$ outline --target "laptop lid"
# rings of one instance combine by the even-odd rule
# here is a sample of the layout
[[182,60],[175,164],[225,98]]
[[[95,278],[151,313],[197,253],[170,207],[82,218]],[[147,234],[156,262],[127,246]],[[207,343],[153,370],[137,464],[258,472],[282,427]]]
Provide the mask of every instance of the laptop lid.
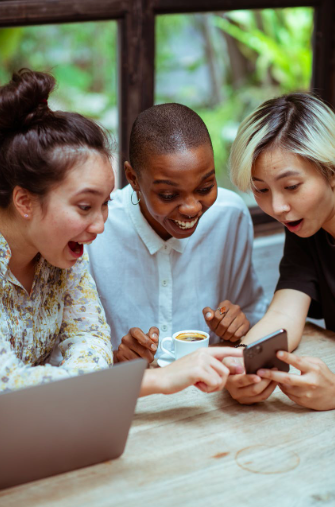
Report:
[[118,364],[108,369],[54,382],[0,394],[0,489],[43,478],[116,458],[123,453],[140,389],[141,381],[147,364],[143,359]]

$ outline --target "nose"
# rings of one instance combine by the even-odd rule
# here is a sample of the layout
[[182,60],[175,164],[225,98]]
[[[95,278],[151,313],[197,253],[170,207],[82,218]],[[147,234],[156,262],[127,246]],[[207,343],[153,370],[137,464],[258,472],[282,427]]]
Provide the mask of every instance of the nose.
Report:
[[92,221],[90,223],[87,229],[88,232],[95,234],[101,234],[104,230],[105,217],[104,217],[103,213],[97,213],[94,217]]
[[195,197],[193,196],[189,196],[179,207],[179,212],[183,215],[193,217],[197,215],[202,209],[202,205],[200,201]]
[[276,194],[274,192],[272,200],[272,206],[274,214],[279,216],[280,215],[289,211],[290,211],[291,207],[286,197],[280,193]]

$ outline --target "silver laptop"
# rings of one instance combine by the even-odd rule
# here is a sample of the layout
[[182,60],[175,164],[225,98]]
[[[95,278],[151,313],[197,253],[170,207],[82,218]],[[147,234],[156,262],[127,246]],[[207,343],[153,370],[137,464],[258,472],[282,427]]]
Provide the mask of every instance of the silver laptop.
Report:
[[141,380],[147,364],[143,359],[118,364],[109,369],[7,393],[0,394],[0,489],[43,478],[116,458],[123,453],[140,389]]

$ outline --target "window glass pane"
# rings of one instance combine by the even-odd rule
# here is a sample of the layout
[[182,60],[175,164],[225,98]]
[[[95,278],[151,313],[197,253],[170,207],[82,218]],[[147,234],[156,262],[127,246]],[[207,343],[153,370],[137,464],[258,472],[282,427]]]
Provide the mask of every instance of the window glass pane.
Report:
[[[313,8],[287,8],[282,9],[245,10],[186,15],[170,15],[158,16],[156,24],[156,66],[155,103],[172,102],[180,102],[196,110],[205,122],[210,132],[214,148],[217,173],[219,184],[227,188],[234,188],[230,182],[227,170],[227,161],[231,144],[236,134],[239,123],[264,100],[293,91],[305,91],[309,89],[312,69],[312,53],[311,44],[313,25]],[[252,196],[242,196],[250,206],[255,202]]]
[[[117,142],[118,126],[117,95],[117,25],[115,21],[107,22],[92,22],[8,28],[0,29],[0,81],[2,85],[10,79],[12,72],[24,67],[37,71],[51,72],[57,80],[57,88],[50,98],[50,109],[58,109],[78,112],[100,122],[112,135]],[[113,166],[117,169],[117,153]]]

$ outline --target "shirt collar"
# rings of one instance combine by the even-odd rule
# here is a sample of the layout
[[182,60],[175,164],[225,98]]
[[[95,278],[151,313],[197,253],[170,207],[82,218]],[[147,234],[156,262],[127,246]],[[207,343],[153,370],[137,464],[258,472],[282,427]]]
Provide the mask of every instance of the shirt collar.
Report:
[[131,200],[132,187],[129,185],[125,188],[124,197],[123,195],[125,210],[130,217],[137,232],[151,255],[153,255],[162,249],[166,249],[167,245],[169,250],[173,249],[182,254],[188,242],[189,238],[179,239],[173,237],[166,241],[165,241],[154,231],[145,218],[142,213],[139,205],[132,205]]
[[0,273],[4,276],[5,276],[7,272],[10,259],[12,254],[9,246],[6,240],[2,234],[0,232]]

